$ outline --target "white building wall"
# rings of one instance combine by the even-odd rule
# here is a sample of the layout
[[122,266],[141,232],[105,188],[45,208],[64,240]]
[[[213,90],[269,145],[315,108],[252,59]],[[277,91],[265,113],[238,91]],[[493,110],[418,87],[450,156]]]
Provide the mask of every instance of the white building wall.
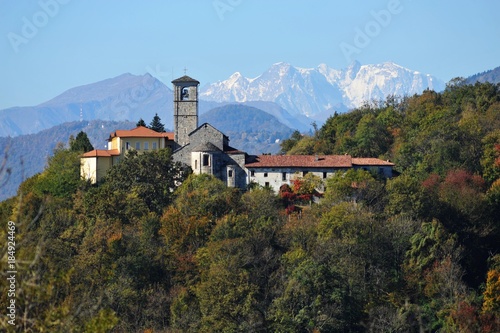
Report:
[[345,171],[345,169],[323,168],[251,168],[247,170],[248,180],[249,183],[253,182],[263,186],[269,186],[277,193],[282,185],[285,184],[291,185],[291,180],[298,178],[302,178],[305,174],[310,173],[322,179],[326,179],[338,171]]

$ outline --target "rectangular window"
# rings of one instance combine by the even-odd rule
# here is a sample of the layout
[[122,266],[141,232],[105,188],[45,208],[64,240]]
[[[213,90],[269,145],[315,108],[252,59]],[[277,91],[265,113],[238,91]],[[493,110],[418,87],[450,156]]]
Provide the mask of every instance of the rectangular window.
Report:
[[233,170],[229,170],[228,173],[228,177],[231,178],[233,177]]
[[286,179],[286,172],[282,172],[282,181],[286,181],[287,177]]
[[157,144],[158,143],[154,142],[152,144],[152,149],[155,150],[157,149]]
[[209,155],[205,154],[204,156],[203,154],[202,166],[209,166]]
[[251,177],[254,177],[255,176],[255,172],[256,171],[252,170],[250,172]]
[[149,143],[148,142],[144,142],[144,150],[148,150],[149,148]]
[[140,149],[141,145],[140,142],[136,142],[135,147],[136,150],[140,150],[141,148]]
[[264,177],[268,177],[268,173],[266,171],[264,174]]
[[132,147],[131,146],[130,142],[126,142],[126,150],[128,150]]
[[269,187],[270,185],[270,183],[269,182],[265,182],[265,187]]
[[327,172],[323,172],[323,179],[327,178]]
[[302,172],[303,176],[306,176],[308,172],[309,171],[304,171]]

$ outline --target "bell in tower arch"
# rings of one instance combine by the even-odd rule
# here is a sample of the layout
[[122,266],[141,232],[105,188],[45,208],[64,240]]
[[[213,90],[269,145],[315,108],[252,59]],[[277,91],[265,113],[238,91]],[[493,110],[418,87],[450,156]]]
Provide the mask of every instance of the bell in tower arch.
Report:
[[189,98],[189,91],[187,87],[183,87],[185,88],[182,88],[181,95],[181,100],[188,100]]

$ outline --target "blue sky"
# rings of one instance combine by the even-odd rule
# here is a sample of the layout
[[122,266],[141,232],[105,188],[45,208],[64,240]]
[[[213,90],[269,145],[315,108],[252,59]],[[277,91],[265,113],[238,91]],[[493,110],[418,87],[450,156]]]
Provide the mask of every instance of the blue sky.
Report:
[[201,85],[225,79],[237,70],[247,77],[256,77],[274,63],[284,61],[298,67],[317,67],[321,62],[338,69],[347,67],[354,58],[364,64],[392,61],[407,68],[434,75],[446,81],[457,76],[467,76],[500,66],[500,1],[479,1],[353,0],[212,0],[186,1],[156,0],[144,1],[50,0],[28,1],[0,0],[0,109],[15,106],[36,105],[56,96],[69,88],[98,81],[125,73],[142,74],[149,72],[168,85],[172,79],[184,74],[184,66],[188,69],[187,74],[199,80]]

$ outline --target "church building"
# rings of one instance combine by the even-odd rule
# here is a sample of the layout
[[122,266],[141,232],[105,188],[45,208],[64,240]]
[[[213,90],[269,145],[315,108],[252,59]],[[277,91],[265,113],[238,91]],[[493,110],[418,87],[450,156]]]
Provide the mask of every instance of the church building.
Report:
[[247,154],[229,146],[229,138],[223,133],[208,123],[198,125],[198,88],[199,82],[187,76],[184,76],[173,81],[174,91],[174,140],[177,145],[173,155],[174,160],[178,161],[190,166],[195,174],[211,174],[218,178],[231,187],[245,188],[247,184],[247,176],[245,168],[245,163]]
[[99,182],[113,165],[120,162],[127,150],[134,149],[140,153],[169,147],[173,152],[173,160],[189,165],[195,174],[211,174],[224,182],[227,186],[245,189],[249,184],[254,183],[273,188],[277,192],[283,184],[289,184],[295,177],[299,177],[312,173],[321,178],[326,178],[334,173],[352,168],[359,168],[374,171],[387,178],[392,177],[393,163],[375,158],[354,158],[348,155],[309,156],[305,155],[269,155],[253,156],[230,146],[228,137],[223,133],[208,123],[198,124],[198,81],[186,75],[173,81],[174,125],[174,132],[158,133],[142,126],[129,130],[118,130],[110,134],[108,150],[94,150],[81,155],[81,176],[93,183]]

